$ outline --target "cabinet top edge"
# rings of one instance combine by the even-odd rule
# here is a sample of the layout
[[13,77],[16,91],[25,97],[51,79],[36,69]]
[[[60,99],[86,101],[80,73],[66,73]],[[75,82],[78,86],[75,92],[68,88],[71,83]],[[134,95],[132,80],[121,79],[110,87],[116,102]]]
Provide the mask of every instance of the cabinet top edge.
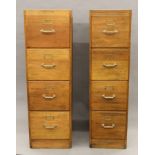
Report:
[[57,13],[66,14],[71,14],[72,12],[72,10],[66,9],[57,9],[59,10],[54,9],[48,10],[50,9],[46,10],[39,10],[35,9],[37,10],[33,9],[25,9],[24,12],[25,15],[33,15],[46,14],[55,14],[53,13],[59,14]]
[[110,14],[114,15],[113,14],[119,15],[117,14],[124,15],[131,15],[132,11],[133,10],[90,10],[90,15],[92,16],[105,14],[112,15]]

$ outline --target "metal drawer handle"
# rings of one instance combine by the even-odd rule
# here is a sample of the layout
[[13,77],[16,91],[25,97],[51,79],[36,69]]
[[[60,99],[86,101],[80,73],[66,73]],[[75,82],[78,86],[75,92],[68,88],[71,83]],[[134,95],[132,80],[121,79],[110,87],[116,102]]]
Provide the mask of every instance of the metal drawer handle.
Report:
[[102,31],[105,35],[106,34],[110,35],[115,34],[119,32],[116,28],[116,30],[104,30]]
[[49,129],[53,129],[57,128],[57,125],[48,125],[44,124],[44,126],[43,124],[44,128]]
[[106,129],[111,129],[115,128],[115,124],[114,123],[110,125],[101,124],[102,127]]
[[113,99],[117,96],[114,94],[111,96],[102,95],[103,98],[106,99]]
[[52,96],[47,96],[44,94],[41,96],[45,99],[51,99],[51,100],[57,97],[56,96],[54,93]]
[[51,69],[56,67],[56,65],[54,64],[41,64],[42,67],[46,69]]
[[116,62],[115,64],[103,64],[103,67],[110,68],[118,67],[117,66]]
[[56,32],[55,29],[48,30],[42,29],[39,31],[42,33],[48,34],[51,33],[55,33]]

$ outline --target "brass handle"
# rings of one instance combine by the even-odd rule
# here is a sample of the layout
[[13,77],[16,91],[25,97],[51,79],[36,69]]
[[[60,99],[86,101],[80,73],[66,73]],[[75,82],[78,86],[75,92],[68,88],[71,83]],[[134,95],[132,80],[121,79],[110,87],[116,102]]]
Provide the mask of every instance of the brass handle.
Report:
[[118,33],[118,32],[117,28],[116,30],[103,30],[102,32],[105,34],[111,35],[114,34]]
[[48,30],[42,29],[39,31],[42,33],[48,34],[51,33],[55,33],[56,32],[55,29]]
[[54,64],[41,64],[42,67],[46,69],[51,69],[56,67],[56,65]]
[[111,129],[115,127],[115,124],[114,123],[110,125],[101,124],[102,127],[106,129]]
[[118,67],[117,66],[116,62],[115,64],[103,64],[103,67],[110,68]]
[[48,125],[44,124],[44,126],[43,124],[44,128],[49,129],[54,129],[58,127],[55,125]]
[[114,94],[111,96],[102,95],[103,98],[106,99],[113,99],[117,96]]
[[45,99],[52,99],[56,98],[56,95],[54,94],[51,96],[47,96],[44,94],[41,96]]

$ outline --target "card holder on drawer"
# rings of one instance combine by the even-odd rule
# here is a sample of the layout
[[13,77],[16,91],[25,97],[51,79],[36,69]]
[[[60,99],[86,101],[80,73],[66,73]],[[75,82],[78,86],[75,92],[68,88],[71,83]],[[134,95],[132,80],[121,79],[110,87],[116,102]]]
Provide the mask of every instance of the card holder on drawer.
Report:
[[27,49],[27,72],[28,80],[70,80],[70,50],[68,49]]
[[91,80],[128,80],[129,60],[129,50],[127,49],[92,49],[92,56],[91,54],[92,60],[91,76]]
[[25,22],[26,42],[26,46],[31,48],[33,47],[37,47],[37,48],[41,47],[66,48],[70,47],[70,28],[69,30],[70,24],[70,12],[68,11],[49,11],[44,10],[40,11],[25,11]]
[[70,137],[70,123],[69,119],[70,115],[70,112],[55,112],[35,111],[31,112],[33,111],[29,112],[30,118],[30,127],[31,139],[69,139]]
[[28,88],[29,106],[29,110],[70,110],[70,86],[69,81],[28,81]]
[[91,110],[127,110],[128,96],[128,82],[126,81],[92,81],[91,84]]

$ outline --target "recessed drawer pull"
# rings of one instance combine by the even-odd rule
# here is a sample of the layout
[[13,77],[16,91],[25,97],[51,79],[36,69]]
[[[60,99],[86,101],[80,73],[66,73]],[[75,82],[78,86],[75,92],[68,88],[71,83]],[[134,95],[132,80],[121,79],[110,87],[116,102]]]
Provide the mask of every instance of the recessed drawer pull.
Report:
[[56,67],[56,65],[54,64],[41,64],[42,67],[46,69],[51,69]]
[[44,124],[43,126],[47,129],[54,129],[58,127],[55,125],[48,125]]
[[117,96],[114,94],[111,96],[102,95],[103,98],[106,99],[113,99]]
[[101,124],[102,127],[106,129],[113,129],[115,126],[114,122],[113,124],[109,125]]
[[54,94],[51,96],[47,96],[44,94],[41,96],[45,99],[52,99],[56,98],[56,95]]
[[117,66],[117,64],[103,64],[103,67],[110,68],[118,67]]
[[118,33],[118,30],[103,30],[102,32],[105,34],[110,35]]
[[48,30],[42,29],[39,31],[42,33],[48,34],[51,33],[55,33],[56,32],[55,29]]

